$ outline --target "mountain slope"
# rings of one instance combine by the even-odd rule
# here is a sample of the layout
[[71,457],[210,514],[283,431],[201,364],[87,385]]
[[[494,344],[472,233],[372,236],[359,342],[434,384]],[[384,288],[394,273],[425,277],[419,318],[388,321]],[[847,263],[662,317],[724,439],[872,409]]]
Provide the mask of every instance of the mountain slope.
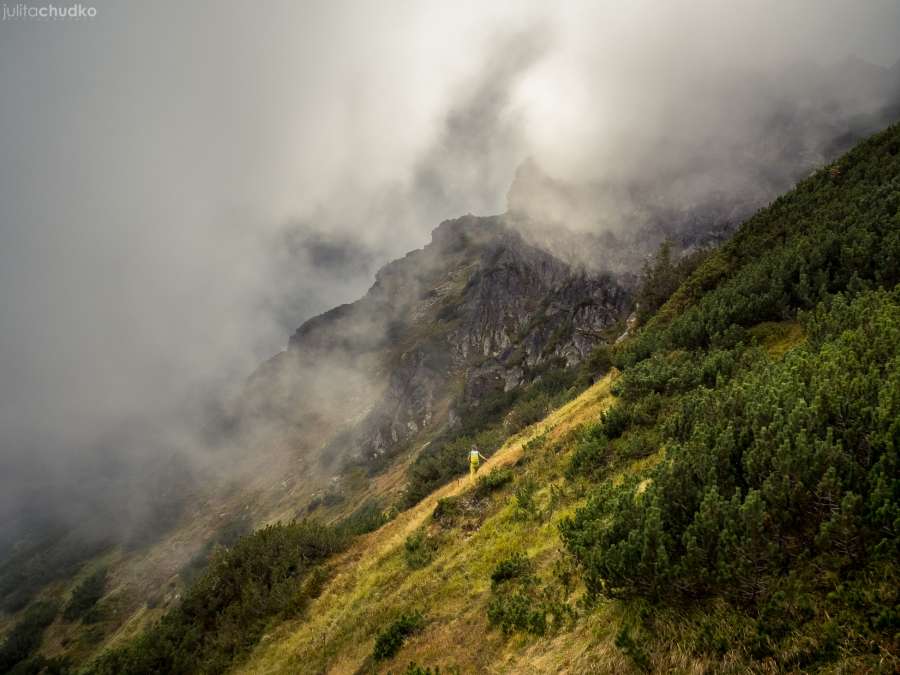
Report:
[[[370,536],[333,567],[334,577],[303,620],[281,626],[266,637],[240,672],[389,672],[409,662],[473,672],[760,671],[892,672],[900,663],[897,635],[900,490],[897,453],[900,442],[900,299],[897,295],[900,220],[900,128],[894,127],[870,139],[759,214],[686,282],[652,322],[613,355],[625,372],[612,383],[609,377],[502,449],[496,457],[514,459],[510,475],[488,474],[480,483],[448,485]],[[376,646],[411,622],[415,627],[388,658]]]
[[[472,429],[470,412],[488,398],[496,402],[486,420],[497,427],[493,433],[500,443],[509,405],[536,380],[545,380],[537,389],[546,390],[555,373],[581,362],[594,346],[613,335],[630,298],[610,276],[580,271],[529,245],[499,219],[467,217],[440,225],[429,246],[385,267],[364,299],[310,320],[295,333],[287,351],[267,362],[252,376],[221,437],[212,465],[190,477],[186,491],[172,489],[189,477],[182,472],[160,483],[160,498],[174,513],[164,532],[121,547],[106,540],[95,550],[74,560],[68,570],[60,569],[51,552],[23,550],[20,556],[2,569],[2,588],[26,597],[67,598],[95,568],[109,570],[91,622],[70,621],[59,615],[49,627],[40,653],[49,656],[65,654],[79,661],[137,635],[179,604],[185,591],[216,545],[229,546],[242,534],[266,524],[310,514],[327,521],[353,515],[357,508],[384,509],[406,488],[408,464],[424,444],[440,451],[450,439],[463,438]],[[34,579],[47,565],[60,581],[39,590]],[[550,403],[546,398],[531,398],[532,415],[543,415]],[[448,466],[430,480],[445,481],[457,468]],[[10,616],[9,626],[26,616]]]
[[[572,366],[583,360],[605,337],[604,331],[622,319],[629,301],[628,294],[611,275],[586,273],[525,242],[501,217],[480,218],[468,216],[442,224],[433,231],[431,244],[383,267],[377,274],[375,284],[361,300],[337,308],[304,323],[291,338],[289,347],[251,378],[247,397],[254,410],[300,426],[307,415],[319,425],[329,417],[325,411],[338,409],[354,423],[323,451],[323,460],[334,463],[336,455],[370,464],[380,463],[422,432],[450,423],[460,410],[499,390],[507,391],[528,383],[553,364]],[[461,395],[450,389],[461,384]]]
[[[371,666],[372,638],[402,612],[416,608],[427,615],[427,628],[407,644],[399,658],[385,663],[381,669],[400,666],[412,657],[424,663],[459,666],[466,672],[487,672],[496,661],[515,657],[503,638],[488,627],[484,608],[490,593],[490,572],[497,563],[511,553],[524,550],[549,564],[559,543],[555,529],[561,517],[572,512],[570,495],[543,518],[520,514],[509,498],[510,485],[480,492],[468,477],[448,484],[373,533],[364,536],[330,565],[330,579],[319,598],[310,606],[307,620],[286,624],[267,637],[239,673],[320,672],[326,663],[329,673],[353,673]],[[574,400],[509,440],[479,471],[480,477],[500,475],[503,471],[519,473],[527,466],[543,482],[533,497],[540,509],[550,501],[552,488],[562,477],[562,460],[553,453],[575,429],[598,416],[612,400],[609,392],[610,378],[606,377]],[[406,543],[422,532],[434,548],[427,566],[411,569],[406,559]],[[433,518],[438,503],[444,511],[456,508],[456,512]]]
[[[77,653],[81,659],[117,642],[126,646],[90,667],[97,672],[220,672],[230,667],[289,673],[313,663],[344,672],[396,669],[407,659],[469,671],[538,672],[639,669],[754,670],[894,668],[897,662],[897,465],[898,301],[895,289],[900,267],[900,132],[895,126],[869,140],[757,214],[696,270],[643,329],[611,350],[622,375],[607,378],[543,420],[547,408],[576,395],[588,382],[577,375],[600,376],[609,365],[590,351],[616,337],[629,294],[615,278],[580,271],[526,242],[501,218],[466,218],[441,224],[430,246],[386,267],[365,299],[316,318],[299,329],[287,351],[262,368],[248,385],[239,426],[251,449],[241,461],[266,470],[240,489],[201,498],[164,545],[110,559],[113,590],[99,604],[132,619],[115,635],[105,623],[93,643],[59,617],[52,626],[45,654]],[[332,522],[333,527],[276,526],[225,544],[182,600],[177,564],[212,540],[218,515],[238,516],[247,528],[301,512]],[[472,439],[496,454],[499,473],[482,472],[482,481],[438,487],[460,474]],[[161,608],[142,607],[128,580],[154,586],[165,598]],[[165,619],[134,642],[128,640],[164,613]]]

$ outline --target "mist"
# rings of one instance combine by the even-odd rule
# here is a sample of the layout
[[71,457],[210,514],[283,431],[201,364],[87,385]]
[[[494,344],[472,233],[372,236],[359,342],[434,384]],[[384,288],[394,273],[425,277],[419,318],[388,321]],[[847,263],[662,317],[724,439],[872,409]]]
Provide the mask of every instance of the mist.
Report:
[[[639,185],[659,202],[680,210],[720,192],[764,201],[758,170],[770,157],[758,134],[789,99],[810,130],[785,175],[767,175],[771,190],[827,156],[828,144],[847,119],[862,119],[884,107],[883,81],[900,80],[900,7],[894,2],[808,2],[467,3],[429,2],[194,3],[99,3],[93,19],[0,21],[0,529],[21,527],[22,517],[55,510],[81,519],[107,494],[117,503],[135,500],[119,479],[180,456],[189,463],[209,461],[203,421],[210,404],[244,381],[261,362],[286,347],[288,336],[307,318],[364,294],[380,265],[428,242],[430,231],[445,217],[503,212],[516,171],[527,158],[559,182],[587,186],[591,212],[572,226],[628,228],[624,214],[642,206],[624,202],[607,186]],[[767,139],[783,154],[783,139]],[[826,89],[829,108],[817,104]]]

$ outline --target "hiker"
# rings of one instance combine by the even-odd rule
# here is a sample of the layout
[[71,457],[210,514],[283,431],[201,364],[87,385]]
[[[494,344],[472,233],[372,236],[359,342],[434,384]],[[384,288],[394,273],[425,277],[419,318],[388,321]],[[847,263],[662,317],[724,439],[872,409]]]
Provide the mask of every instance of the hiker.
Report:
[[479,467],[479,460],[488,461],[479,451],[477,445],[473,444],[471,447],[469,454],[470,475],[473,479]]

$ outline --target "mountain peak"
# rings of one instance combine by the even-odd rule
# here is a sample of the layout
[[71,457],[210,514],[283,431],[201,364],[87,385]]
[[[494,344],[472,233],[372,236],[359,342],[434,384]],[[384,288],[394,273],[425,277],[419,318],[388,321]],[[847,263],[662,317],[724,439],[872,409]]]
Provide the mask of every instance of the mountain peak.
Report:
[[[303,425],[309,411],[322,408],[313,402],[319,394],[306,383],[328,381],[328,394],[344,402],[344,417],[357,420],[324,452],[371,461],[395,452],[424,430],[448,423],[453,409],[476,406],[493,392],[515,389],[530,382],[553,364],[577,365],[624,313],[629,295],[609,274],[590,274],[527,242],[505,216],[466,216],[440,222],[427,245],[381,267],[366,296],[304,322],[291,337],[288,351],[255,378],[254,391],[264,400],[253,409],[270,409],[291,426]],[[360,387],[371,393],[367,406],[351,406]],[[278,396],[269,404],[263,399],[274,390]],[[462,395],[452,384],[462,382]]]

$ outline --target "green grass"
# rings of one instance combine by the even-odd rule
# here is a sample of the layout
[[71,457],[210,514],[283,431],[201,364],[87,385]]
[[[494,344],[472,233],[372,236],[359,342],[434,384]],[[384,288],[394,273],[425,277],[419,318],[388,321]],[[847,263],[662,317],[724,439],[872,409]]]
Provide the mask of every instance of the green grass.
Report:
[[[505,461],[514,478],[479,497],[476,485],[465,479],[444,489],[369,536],[335,563],[334,577],[310,607],[307,621],[285,624],[256,651],[240,672],[292,672],[302,664],[327,662],[331,667],[350,669],[368,661],[377,635],[398,611],[420,611],[428,617],[428,626],[401,649],[395,659],[385,661],[383,671],[400,669],[409,661],[460,667],[464,673],[483,668],[510,647],[501,630],[490,630],[486,614],[491,597],[491,575],[500,562],[515,554],[525,554],[535,562],[535,573],[552,580],[558,557],[558,520],[573,512],[579,500],[577,493],[555,495],[564,466],[571,429],[596,417],[608,401],[608,379],[501,449],[493,462]],[[410,570],[406,558],[406,541],[416,533],[429,533],[440,542],[430,562],[422,568]],[[540,486],[532,495],[537,513],[534,519],[523,519],[513,496],[517,486],[527,480]],[[445,510],[448,498],[458,506],[452,519],[432,518],[437,503]],[[471,629],[484,636],[477,651],[469,650]],[[537,437],[542,441],[531,445],[528,456],[522,448]]]
[[[888,672],[898,669],[897,483],[898,321],[896,286],[900,253],[900,129],[890,129],[841,159],[841,173],[822,171],[757,215],[725,246],[707,257],[634,338],[593,360],[621,367],[572,401],[572,372],[544,392],[536,388],[522,396],[513,428],[498,423],[513,401],[500,397],[469,432],[493,432],[496,450],[478,481],[458,477],[470,437],[444,438],[411,470],[424,469],[409,509],[382,524],[375,509],[360,513],[360,535],[345,551],[329,556],[301,612],[271,612],[254,624],[252,637],[240,646],[236,672],[401,672],[411,661],[467,672],[779,672],[783,671]],[[526,558],[515,575],[505,571]]]

